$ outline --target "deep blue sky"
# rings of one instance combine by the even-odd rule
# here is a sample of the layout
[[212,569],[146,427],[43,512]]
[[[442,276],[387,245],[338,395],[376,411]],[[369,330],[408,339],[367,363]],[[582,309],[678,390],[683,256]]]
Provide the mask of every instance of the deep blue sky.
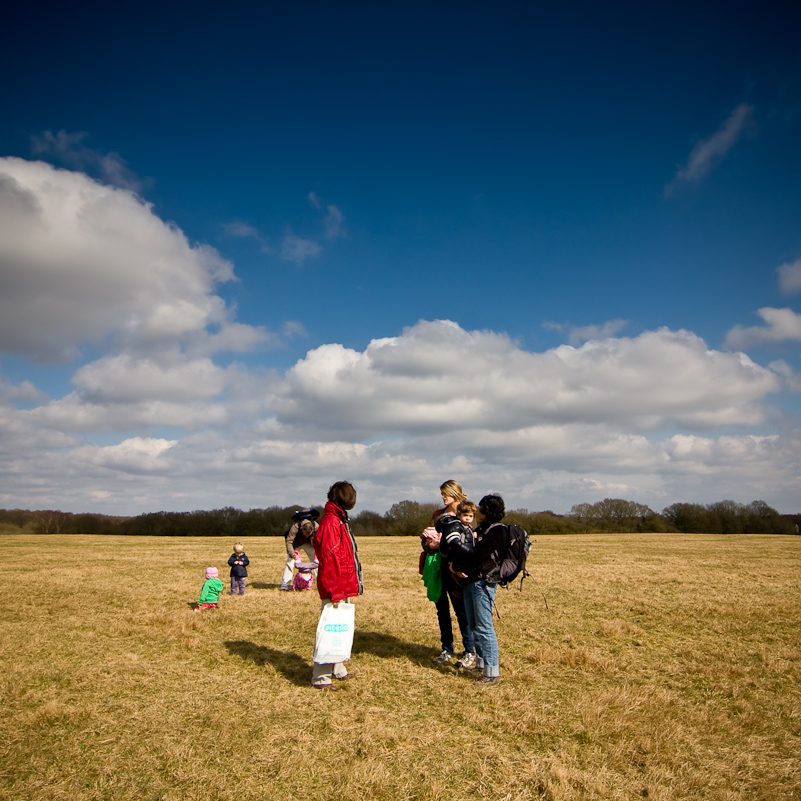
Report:
[[[15,463],[0,505],[128,512],[318,501],[331,481],[345,475],[362,484],[364,504],[379,511],[400,499],[432,500],[442,479],[459,478],[471,494],[497,489],[515,505],[566,511],[574,503],[622,496],[660,508],[675,501],[764,500],[792,512],[801,480],[797,458],[801,266],[801,69],[799,12],[788,4],[502,4],[230,3],[209,10],[188,5],[14,9],[5,48],[0,155],[58,167],[48,185],[11,161],[5,187],[30,211],[71,190],[75,218],[53,234],[60,211],[47,210],[41,229],[9,224],[0,234],[0,287],[17,319],[0,334],[6,457]],[[120,216],[111,236],[105,215],[127,198],[185,244],[187,265],[175,267],[174,249]],[[236,277],[200,288],[186,284],[202,246],[214,249]],[[398,387],[368,347],[384,337],[410,352]],[[82,175],[115,190],[104,213],[76,198]],[[171,333],[148,317],[162,297],[169,317],[191,306],[194,322]],[[235,323],[237,347],[198,346],[196,337]],[[314,389],[298,381],[296,363],[319,366],[315,352],[331,371]],[[513,416],[502,383],[516,379],[522,408]],[[158,277],[168,261],[181,277],[165,285]],[[353,352],[343,363],[324,347],[335,343]],[[88,298],[57,301],[83,285]],[[286,466],[299,448],[303,471]],[[48,301],[67,311],[56,324]],[[208,308],[226,303],[225,323]],[[787,310],[770,322],[759,309]],[[75,276],[58,292],[51,278]],[[455,407],[435,406],[451,390]],[[452,321],[454,329],[425,326],[436,320]],[[204,407],[184,421],[179,408]]]

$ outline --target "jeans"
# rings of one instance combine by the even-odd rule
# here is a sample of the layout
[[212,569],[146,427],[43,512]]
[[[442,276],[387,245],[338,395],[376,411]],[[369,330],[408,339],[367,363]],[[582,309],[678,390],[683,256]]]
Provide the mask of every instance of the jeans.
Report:
[[493,615],[493,608],[497,585],[479,581],[467,586],[464,591],[464,599],[468,622],[474,633],[478,665],[483,664],[484,677],[499,677],[499,656],[497,638],[494,628]]
[[239,577],[231,576],[231,589],[230,594],[233,595],[237,594],[237,589],[239,595],[244,595],[245,591],[246,577]]
[[443,650],[454,653],[454,641],[450,609],[450,605],[452,605],[460,629],[464,650],[469,653],[475,653],[474,634],[466,613],[464,597],[459,597],[459,589],[453,580],[446,565],[442,566],[442,591],[439,599],[435,604],[437,612]]

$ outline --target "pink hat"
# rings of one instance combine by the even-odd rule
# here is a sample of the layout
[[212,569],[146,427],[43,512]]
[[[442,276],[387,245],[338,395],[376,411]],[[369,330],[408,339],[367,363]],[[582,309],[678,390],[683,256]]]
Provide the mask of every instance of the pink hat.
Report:
[[218,568],[211,566],[206,569],[205,576],[207,578],[218,578]]

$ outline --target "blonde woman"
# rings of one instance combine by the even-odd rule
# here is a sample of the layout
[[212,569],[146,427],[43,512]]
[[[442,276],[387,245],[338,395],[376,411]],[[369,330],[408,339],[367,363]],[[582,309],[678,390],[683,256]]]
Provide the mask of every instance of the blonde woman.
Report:
[[[443,552],[440,571],[442,589],[439,599],[435,604],[439,623],[442,651],[433,661],[441,665],[449,663],[454,657],[454,640],[450,609],[452,605],[461,634],[464,651],[460,657],[459,667],[471,668],[475,663],[475,648],[473,632],[469,625],[465,609],[462,590],[456,583]],[[455,516],[458,504],[467,499],[460,484],[454,480],[448,480],[441,485],[440,491],[444,507],[435,512],[430,526],[422,535],[423,548],[427,553],[440,547],[440,542],[430,534],[439,518],[445,515]]]

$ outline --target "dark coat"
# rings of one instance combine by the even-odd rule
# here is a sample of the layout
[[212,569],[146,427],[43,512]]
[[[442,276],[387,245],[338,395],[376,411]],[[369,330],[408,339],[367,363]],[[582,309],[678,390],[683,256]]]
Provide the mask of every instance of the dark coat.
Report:
[[[231,566],[230,576],[238,578],[245,577],[248,575],[246,567],[249,563],[249,559],[244,552],[240,554],[233,553],[228,561],[229,566]],[[234,564],[237,561],[242,561],[241,565]]]

